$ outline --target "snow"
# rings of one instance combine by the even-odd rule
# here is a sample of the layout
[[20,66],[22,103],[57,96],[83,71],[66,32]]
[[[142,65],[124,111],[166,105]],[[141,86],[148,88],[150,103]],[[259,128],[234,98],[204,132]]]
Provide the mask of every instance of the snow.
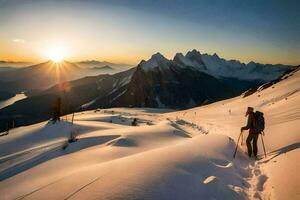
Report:
[[183,65],[192,67],[196,67],[197,65],[197,63],[196,63],[191,60],[187,58],[181,53],[177,53],[174,58],[175,59],[177,58],[179,62],[181,62]]
[[132,77],[132,73],[131,75],[127,76],[124,78],[120,80],[118,84],[119,84],[119,87],[121,87],[129,83]]
[[93,104],[97,101],[98,97],[90,101],[89,102],[82,105],[81,104],[81,108],[85,108],[83,109],[87,108]]
[[[292,75],[271,87],[257,92],[252,95],[245,98],[239,97],[219,102],[214,104],[185,111],[176,114],[177,118],[191,122],[196,125],[200,125],[211,132],[215,132],[221,134],[226,135],[237,140],[240,127],[244,125],[246,120],[243,116],[247,107],[250,106],[265,113],[266,125],[264,140],[268,154],[267,158],[255,163],[252,167],[252,171],[253,175],[252,180],[249,180],[252,186],[248,193],[250,198],[275,199],[299,199],[299,187],[297,183],[300,181],[299,166],[297,163],[300,157],[300,152],[299,148],[300,136],[299,132],[300,126],[300,104],[299,106],[300,97],[299,93],[300,89],[300,70]],[[259,154],[263,157],[263,151],[261,141],[259,138]],[[240,150],[246,151],[245,140],[246,133],[244,133],[244,140]]]
[[[9,135],[0,137],[0,189],[1,199],[176,199],[299,199],[299,186],[300,178],[299,174],[300,138],[300,94],[300,70],[292,75],[271,87],[257,92],[245,98],[241,96],[204,106],[182,111],[174,111],[165,109],[131,108],[115,108],[99,110],[94,110],[76,113],[74,124],[64,121],[55,124],[44,122],[11,130]],[[245,145],[246,133],[243,138],[243,145],[239,144],[236,160],[232,157],[240,129],[247,122],[244,114],[248,105],[265,113],[266,125],[264,140],[267,152],[267,157],[257,161],[248,158],[245,153],[246,149]],[[77,136],[78,142],[66,144],[71,132]],[[132,118],[138,118],[138,126],[131,126]],[[259,138],[259,156],[263,155],[262,147]]]
[[159,53],[154,54],[149,60],[140,62],[140,65],[144,71],[149,71],[155,69],[166,70],[170,68],[170,66],[175,66],[183,68],[187,67],[195,69],[213,76],[217,78],[234,78],[242,80],[260,80],[268,82],[277,78],[286,72],[286,70],[291,69],[291,67],[279,64],[275,65],[266,64],[266,65],[253,62],[249,62],[248,64],[242,63],[237,60],[226,60],[219,57],[216,53],[212,55],[206,54],[200,54],[200,52],[194,49],[194,50],[188,52],[185,56],[181,53],[176,54],[173,60],[169,60]]
[[113,102],[114,101],[124,94],[126,94],[124,93],[128,90],[126,89],[123,90],[123,91],[111,100]]
[[13,97],[6,100],[0,101],[0,109],[1,109],[10,105],[14,104],[14,103],[23,99],[27,98],[27,97],[24,93],[21,93],[17,94]]
[[204,63],[207,67],[207,73],[212,75],[218,78],[226,77],[227,78],[235,78],[243,80],[254,80],[256,79],[265,81],[269,81],[273,80],[277,78],[285,72],[289,67],[282,65],[264,65],[257,63],[251,62],[247,64],[241,62],[236,60],[229,60],[229,61],[219,57],[216,53],[212,56],[207,54],[202,54],[201,57]]
[[140,64],[141,68],[145,71],[147,71],[152,70],[156,68],[163,69],[163,70],[168,69],[171,63],[171,61],[167,59],[162,55],[159,53],[157,53],[153,55],[152,56],[149,60],[145,61],[143,60]]

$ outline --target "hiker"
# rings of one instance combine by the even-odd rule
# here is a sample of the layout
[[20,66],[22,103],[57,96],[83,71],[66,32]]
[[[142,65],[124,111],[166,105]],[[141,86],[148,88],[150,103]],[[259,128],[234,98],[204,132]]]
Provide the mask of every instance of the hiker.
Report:
[[56,121],[60,121],[60,118],[62,114],[62,101],[60,97],[58,97],[55,101],[55,102],[53,106],[52,121],[53,125]]
[[137,126],[137,118],[134,118],[132,122],[132,126]]
[[246,126],[241,128],[241,132],[244,130],[249,130],[249,134],[246,141],[248,152],[248,156],[251,157],[253,151],[253,154],[256,158],[257,156],[257,152],[258,150],[257,143],[259,135],[256,128],[256,120],[254,110],[252,107],[248,107],[246,113],[246,117],[248,116],[247,124]]

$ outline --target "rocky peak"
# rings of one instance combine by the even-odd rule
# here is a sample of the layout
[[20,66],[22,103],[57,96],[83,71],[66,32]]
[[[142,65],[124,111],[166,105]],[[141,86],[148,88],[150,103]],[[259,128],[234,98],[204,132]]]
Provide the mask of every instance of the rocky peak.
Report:
[[213,56],[215,58],[219,58],[217,59],[221,58],[216,54],[218,53],[214,53]]
[[157,67],[162,68],[168,68],[171,62],[171,61],[166,58],[161,54],[159,52],[157,53],[152,55],[150,59],[146,61],[144,60],[139,64],[143,70],[149,70],[153,69]]
[[191,51],[187,52],[186,57],[190,58],[191,57],[199,57],[197,56],[201,57],[201,53],[195,49],[194,49]]
[[176,53],[176,54],[173,59],[175,62],[177,60],[181,60],[185,58],[185,56],[181,53]]
[[157,60],[168,60],[160,53],[158,52],[152,55],[150,60],[154,60],[152,59]]
[[190,60],[194,63],[194,66],[196,66],[200,69],[202,70],[206,70],[206,67],[202,59],[202,56],[200,52],[195,49],[192,49],[194,50],[188,52],[185,57],[186,58]]

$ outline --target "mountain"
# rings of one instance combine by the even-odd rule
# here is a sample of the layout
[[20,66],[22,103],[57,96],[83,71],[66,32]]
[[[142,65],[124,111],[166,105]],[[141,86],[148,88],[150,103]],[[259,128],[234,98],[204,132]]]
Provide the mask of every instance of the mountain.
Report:
[[[215,78],[209,75],[192,68],[183,68],[177,63],[164,57],[159,52],[151,57],[148,61],[142,61],[137,67],[126,90],[118,98],[111,102],[112,106],[148,107],[184,108],[187,108],[202,104],[205,102],[212,102],[233,96],[234,95],[234,91]],[[94,103],[97,105],[97,101]]]
[[89,70],[90,73],[87,75],[91,75],[108,74],[112,74],[120,72],[125,71],[133,67],[132,65],[128,64],[118,64],[105,61],[88,60],[86,61],[82,61],[74,63],[83,69],[88,70]]
[[103,70],[113,70],[115,69],[111,67],[108,65],[104,65],[106,66],[99,67],[95,67],[92,69]]
[[61,63],[55,63],[51,61],[47,62],[17,69],[13,71],[9,71],[0,73],[0,80],[1,78],[0,86],[9,92],[15,93],[19,93],[24,91],[27,92],[31,92],[37,90],[43,90],[53,85],[63,81],[68,81],[73,79],[77,79],[85,75],[84,70],[80,68],[75,64],[70,62],[65,61]]
[[151,107],[186,108],[217,101],[223,99],[238,95],[251,87],[255,87],[274,79],[286,72],[293,70],[293,67],[282,65],[266,65],[254,63],[244,64],[234,60],[227,61],[215,54],[211,56],[206,54],[202,55],[196,49],[188,52],[185,56],[181,53],[177,53],[173,60],[169,60],[159,53],[154,54],[150,59],[141,61],[126,88],[117,93],[109,97],[101,98],[92,101],[87,108],[128,106],[131,107]]
[[258,80],[266,82],[277,78],[281,75],[287,70],[291,69],[291,66],[279,64],[274,65],[270,64],[263,64],[252,62],[247,63],[249,64],[242,63],[236,60],[226,60],[220,57],[216,54],[210,55],[206,54],[202,54],[198,51],[194,49],[195,50],[189,51],[184,57],[182,54],[178,54],[174,57],[174,61],[178,62],[183,66],[187,66],[192,67],[200,71],[204,72],[213,76],[220,79],[232,78],[242,80],[248,80],[252,81],[254,80]]
[[99,66],[91,68],[87,68],[91,71],[97,74],[112,74],[122,71],[127,71],[125,70],[116,69],[108,65],[104,65],[106,66],[100,66],[99,68]]
[[99,68],[107,66],[109,66],[113,68],[115,68],[119,70],[125,70],[130,68],[133,67],[132,65],[128,64],[121,64],[113,63],[105,61],[88,60],[84,61],[82,61],[74,63],[83,68]]
[[17,69],[13,67],[12,67],[0,67],[0,73],[2,72],[13,71]]
[[33,63],[27,62],[23,62],[7,61],[0,61],[0,69],[3,67],[8,67],[19,68],[28,66],[33,65]]
[[99,98],[104,99],[107,97],[111,98],[111,95],[117,93],[128,84],[135,69],[129,70],[112,75],[106,74],[82,78],[77,80],[64,82],[53,86],[45,90],[37,92],[35,95],[30,96],[27,98],[16,102],[12,105],[0,109],[0,132],[6,128],[6,124],[13,118],[16,126],[26,125],[49,119],[51,115],[54,101],[59,97],[62,98],[63,106],[62,113],[69,113],[75,110],[83,109]]

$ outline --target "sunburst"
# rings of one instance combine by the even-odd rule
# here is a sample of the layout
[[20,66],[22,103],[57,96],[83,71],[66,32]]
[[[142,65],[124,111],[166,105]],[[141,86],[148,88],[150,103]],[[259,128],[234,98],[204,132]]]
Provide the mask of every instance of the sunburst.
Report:
[[61,47],[54,47],[56,48],[51,48],[47,53],[47,57],[51,60],[56,63],[59,63],[63,61],[65,54],[65,52],[63,48]]

